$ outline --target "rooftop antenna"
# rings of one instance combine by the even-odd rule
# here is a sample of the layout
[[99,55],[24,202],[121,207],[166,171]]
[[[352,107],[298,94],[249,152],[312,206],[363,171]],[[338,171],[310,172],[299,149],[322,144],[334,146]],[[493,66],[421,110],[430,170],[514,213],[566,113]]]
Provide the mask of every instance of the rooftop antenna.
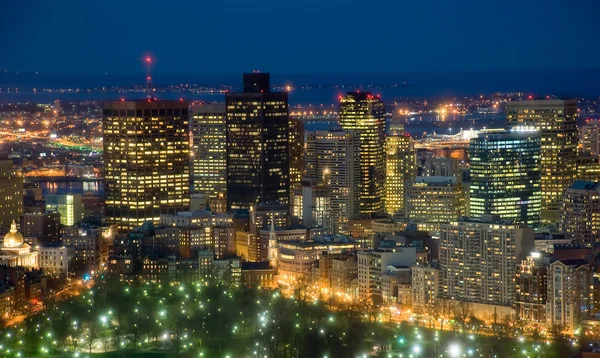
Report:
[[148,55],[145,60],[147,66],[146,81],[146,98],[150,100],[151,98],[152,100],[152,85],[151,68],[152,60]]

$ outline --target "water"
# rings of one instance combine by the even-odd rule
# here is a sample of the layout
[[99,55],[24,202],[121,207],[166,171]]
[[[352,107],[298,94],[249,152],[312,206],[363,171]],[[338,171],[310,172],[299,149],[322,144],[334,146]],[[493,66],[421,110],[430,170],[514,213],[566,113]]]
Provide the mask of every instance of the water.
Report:
[[104,182],[99,180],[89,181],[56,181],[38,180],[37,182],[42,187],[43,196],[57,194],[61,195],[66,194],[91,194],[102,197],[104,196]]
[[[491,115],[476,115],[454,116],[447,116],[442,120],[439,116],[431,114],[406,118],[399,121],[400,123],[404,122],[405,133],[406,132],[417,138],[422,137],[426,134],[455,134],[463,130],[478,130],[486,128],[503,128],[505,125],[505,115],[502,113]],[[322,120],[320,121],[308,120],[304,122],[304,127],[306,131],[324,131],[334,129],[340,129],[339,123],[335,121],[328,121]]]
[[[290,105],[302,105],[329,106],[338,101],[338,97],[346,92],[357,89],[368,90],[381,95],[384,100],[389,101],[402,98],[421,98],[470,96],[500,92],[523,92],[538,95],[552,94],[564,97],[600,97],[600,69],[577,69],[572,70],[483,71],[477,72],[430,73],[316,74],[272,74],[272,84],[277,85],[290,85],[295,88],[290,94]],[[126,87],[143,84],[143,73],[138,76],[95,75],[65,75],[0,73],[0,102],[31,101],[47,103],[57,99],[71,101],[144,98],[142,93],[118,93],[109,88],[115,86]],[[241,75],[182,75],[154,74],[158,89],[167,84],[198,84],[223,88],[222,85],[234,86],[234,91],[241,82]],[[224,101],[224,93],[159,92],[157,98],[215,101]],[[41,88],[74,88],[85,89],[106,87],[106,92],[53,93],[41,92]],[[301,89],[306,85],[311,89]],[[36,93],[32,92],[34,88],[38,89]]]

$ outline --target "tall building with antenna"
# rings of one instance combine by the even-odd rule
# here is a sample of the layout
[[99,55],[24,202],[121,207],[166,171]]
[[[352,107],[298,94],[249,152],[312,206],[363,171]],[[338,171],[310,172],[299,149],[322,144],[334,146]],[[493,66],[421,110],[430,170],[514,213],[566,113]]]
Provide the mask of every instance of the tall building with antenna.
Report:
[[248,209],[251,205],[264,204],[288,204],[290,187],[289,131],[288,98],[287,92],[270,92],[270,74],[253,72],[243,74],[243,92],[228,93],[226,97],[227,152],[227,209]]
[[[188,105],[187,101],[159,100],[152,97],[151,76],[148,69],[147,79],[146,99],[135,100],[105,101],[103,107],[103,121],[105,197],[106,219],[109,224],[117,224],[120,230],[128,231],[137,227],[146,221],[151,221],[157,224],[162,214],[173,214],[189,208],[190,166],[190,159]],[[146,62],[151,63],[149,57]]]

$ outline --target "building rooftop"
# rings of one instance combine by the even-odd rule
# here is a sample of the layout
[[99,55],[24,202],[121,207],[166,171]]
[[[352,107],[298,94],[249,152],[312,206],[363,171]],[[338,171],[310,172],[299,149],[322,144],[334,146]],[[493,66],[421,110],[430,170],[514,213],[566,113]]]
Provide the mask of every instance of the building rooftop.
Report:
[[586,265],[588,264],[586,260],[582,259],[564,259],[562,260],[557,260],[557,262],[561,262],[563,264],[567,266],[577,266]]
[[570,189],[583,190],[591,190],[600,191],[600,182],[596,181],[575,180],[571,186]]
[[422,183],[432,185],[445,185],[456,184],[457,182],[457,178],[453,176],[420,176],[416,177],[415,183]]
[[263,261],[259,262],[242,262],[242,270],[271,270],[272,268],[269,261]]

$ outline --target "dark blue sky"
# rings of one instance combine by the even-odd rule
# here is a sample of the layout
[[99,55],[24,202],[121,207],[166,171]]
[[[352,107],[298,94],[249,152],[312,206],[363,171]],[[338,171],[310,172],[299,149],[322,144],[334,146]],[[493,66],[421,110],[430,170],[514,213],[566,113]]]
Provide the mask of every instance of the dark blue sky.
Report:
[[155,72],[160,73],[237,73],[254,69],[283,73],[374,72],[416,72],[540,68],[581,68],[600,67],[600,0],[523,0],[519,1],[471,0],[399,0],[387,1],[365,0],[212,0],[144,0],[1,0],[0,5],[0,69],[25,72],[78,73],[140,73],[142,55],[152,53],[156,58]]

